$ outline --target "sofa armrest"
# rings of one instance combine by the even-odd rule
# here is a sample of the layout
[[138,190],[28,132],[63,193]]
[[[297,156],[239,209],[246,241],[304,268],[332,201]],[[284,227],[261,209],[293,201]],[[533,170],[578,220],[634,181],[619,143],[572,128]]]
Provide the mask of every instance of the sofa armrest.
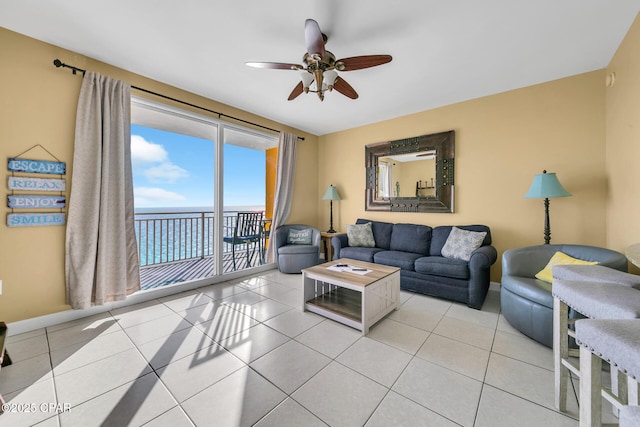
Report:
[[340,253],[342,248],[349,246],[348,242],[348,238],[346,233],[342,233],[332,237],[331,242],[333,249],[333,259],[340,259]]
[[274,247],[275,252],[276,254],[278,249],[286,244],[287,237],[288,233],[288,228],[286,227],[281,227],[271,232],[275,242]]
[[540,246],[527,247],[508,249],[503,252],[502,259],[502,275],[533,278],[538,272],[544,268],[556,250],[555,245],[538,245]]
[[469,262],[469,266],[470,270],[480,270],[489,268],[496,262],[497,258],[497,251],[492,245],[487,245],[479,248],[472,252]]
[[472,253],[469,263],[469,273],[470,273],[468,294],[468,306],[480,310],[483,304],[490,286],[490,267],[497,261],[497,251],[492,245],[487,245],[479,248]]

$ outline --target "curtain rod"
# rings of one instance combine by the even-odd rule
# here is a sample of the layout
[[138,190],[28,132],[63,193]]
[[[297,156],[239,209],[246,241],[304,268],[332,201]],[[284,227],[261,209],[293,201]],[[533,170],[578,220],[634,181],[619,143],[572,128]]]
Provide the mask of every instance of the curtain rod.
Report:
[[[224,117],[274,132],[280,132],[279,130],[258,124],[222,113],[197,105],[184,101],[143,88],[132,85],[130,88],[143,92],[176,102],[185,105],[202,110],[215,114],[220,118]],[[75,76],[80,71],[84,77],[86,70],[63,63],[58,59],[54,59],[53,64],[57,67],[70,68]],[[304,141],[306,138],[298,136],[297,138]]]

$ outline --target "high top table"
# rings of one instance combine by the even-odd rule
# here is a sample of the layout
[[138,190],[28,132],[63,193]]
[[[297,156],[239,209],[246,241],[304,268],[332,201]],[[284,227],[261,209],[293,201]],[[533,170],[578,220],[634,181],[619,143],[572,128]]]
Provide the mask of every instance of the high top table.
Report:
[[625,251],[625,255],[629,261],[635,265],[635,266],[640,267],[640,243],[636,243],[627,247]]

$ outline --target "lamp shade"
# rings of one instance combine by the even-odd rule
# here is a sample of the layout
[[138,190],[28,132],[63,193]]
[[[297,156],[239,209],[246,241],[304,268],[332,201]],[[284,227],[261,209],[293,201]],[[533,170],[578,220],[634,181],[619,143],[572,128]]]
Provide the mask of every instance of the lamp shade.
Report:
[[325,72],[324,73],[324,80],[328,86],[333,86],[335,82],[338,77],[338,73],[334,70],[330,70]]
[[323,197],[322,196],[322,200],[340,200],[340,197],[338,193],[336,188],[332,185],[330,185],[327,189]]
[[551,198],[572,196],[571,194],[565,190],[559,181],[555,173],[548,173],[545,171],[541,174],[536,174],[528,191],[524,197],[527,198]]
[[301,79],[303,83],[303,87],[305,88],[309,88],[312,83],[313,83],[314,79],[313,75],[306,71],[304,71],[300,73]]

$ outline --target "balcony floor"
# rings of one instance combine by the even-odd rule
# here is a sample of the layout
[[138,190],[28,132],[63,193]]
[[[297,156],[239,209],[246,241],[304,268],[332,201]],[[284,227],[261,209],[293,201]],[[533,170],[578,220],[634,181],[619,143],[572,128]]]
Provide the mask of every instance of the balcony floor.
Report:
[[[166,264],[159,264],[141,267],[140,274],[141,290],[157,288],[168,285],[214,276],[214,257],[206,257],[174,262]],[[257,250],[254,255],[250,259],[250,265],[246,268],[246,252],[236,252],[236,268],[234,271],[232,253],[228,252],[223,254],[223,273],[228,273],[253,267],[259,266],[261,261]]]

